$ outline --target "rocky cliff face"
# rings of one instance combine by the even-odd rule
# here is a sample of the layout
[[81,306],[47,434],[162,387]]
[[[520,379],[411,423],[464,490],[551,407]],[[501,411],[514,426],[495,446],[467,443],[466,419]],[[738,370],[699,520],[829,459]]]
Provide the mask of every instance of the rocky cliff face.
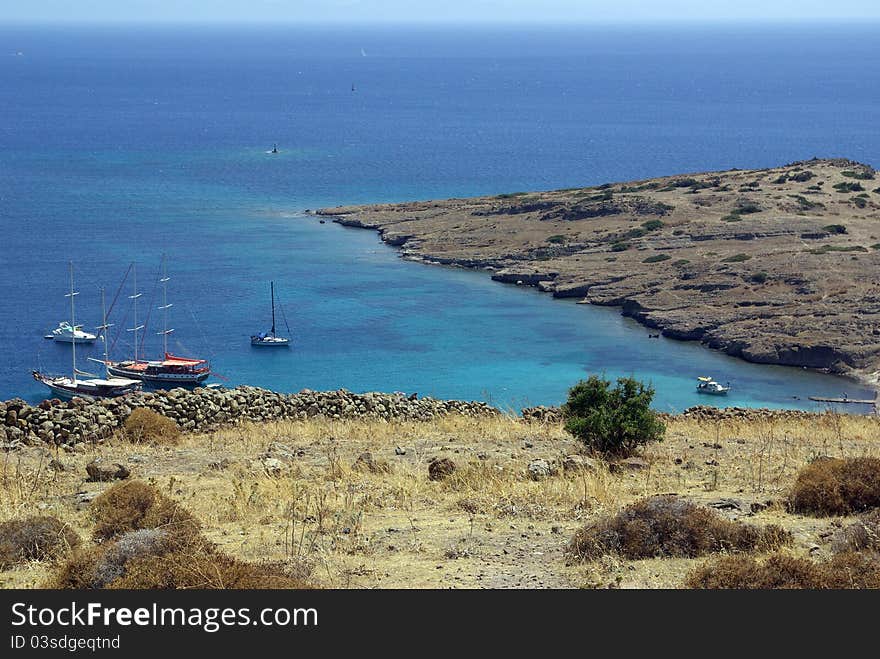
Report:
[[805,161],[766,170],[736,170],[675,176],[578,189],[466,199],[324,209],[317,212],[345,225],[376,229],[407,258],[488,270],[500,282],[536,287],[557,297],[576,297],[585,303],[621,307],[623,313],[672,338],[699,341],[711,347],[754,362],[800,366],[857,376],[868,382],[880,383],[880,178],[870,166],[839,159]]

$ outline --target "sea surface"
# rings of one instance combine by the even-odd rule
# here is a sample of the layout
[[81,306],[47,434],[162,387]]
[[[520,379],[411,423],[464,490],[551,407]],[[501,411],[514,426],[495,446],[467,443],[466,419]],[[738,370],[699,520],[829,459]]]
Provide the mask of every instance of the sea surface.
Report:
[[[807,395],[869,395],[850,380],[795,369],[748,364],[690,343],[648,338],[646,330],[609,308],[593,308],[491,281],[486,274],[405,262],[373,232],[320,223],[302,211],[340,204],[411,200],[572,187],[691,171],[772,166],[815,156],[844,156],[880,166],[880,48],[876,25],[830,25],[794,28],[753,26],[492,28],[488,27],[69,27],[5,25],[0,34],[0,400],[17,395],[36,402],[46,393],[30,376],[33,368],[69,374],[71,348],[41,338],[68,315],[68,261],[75,263],[77,318],[91,329],[100,323],[100,287],[112,302],[111,357],[127,357],[132,351],[131,275],[119,290],[132,261],[138,272],[142,321],[149,314],[145,352],[160,355],[157,276],[163,253],[167,256],[172,351],[211,359],[221,384],[254,384],[282,391],[343,388],[486,400],[504,407],[560,403],[570,385],[589,374],[634,375],[654,384],[659,409],[675,410],[699,403],[812,408]],[[294,346],[287,350],[254,349],[248,337],[270,325],[269,281],[274,282]],[[709,375],[734,387],[727,400],[695,394],[695,376]],[[79,351],[78,368],[94,371],[101,344]]]

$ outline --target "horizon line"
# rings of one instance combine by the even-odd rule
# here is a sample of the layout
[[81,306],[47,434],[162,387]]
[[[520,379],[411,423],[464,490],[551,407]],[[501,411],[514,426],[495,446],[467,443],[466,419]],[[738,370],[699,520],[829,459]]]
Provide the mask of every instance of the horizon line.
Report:
[[697,18],[675,17],[653,19],[605,18],[596,19],[580,18],[549,18],[545,19],[515,18],[491,20],[475,19],[385,19],[379,20],[369,19],[339,20],[327,19],[211,18],[170,18],[166,19],[146,18],[56,18],[46,19],[40,18],[0,19],[0,26],[230,26],[288,27],[292,26],[315,27],[373,27],[382,26],[447,27],[568,27],[599,26],[717,26],[787,26],[810,25],[871,25],[880,23],[880,16],[842,17],[807,17],[794,18],[766,18],[732,17]]

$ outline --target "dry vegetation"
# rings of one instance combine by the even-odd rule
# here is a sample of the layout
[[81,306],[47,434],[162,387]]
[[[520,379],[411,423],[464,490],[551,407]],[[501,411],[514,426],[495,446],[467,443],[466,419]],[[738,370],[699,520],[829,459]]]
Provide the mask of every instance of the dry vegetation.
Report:
[[[0,523],[39,515],[54,517],[84,541],[73,554],[23,554],[0,572],[0,587],[34,587],[46,584],[88,587],[218,587],[310,585],[332,587],[680,587],[690,572],[716,563],[693,557],[708,551],[750,550],[751,554],[726,557],[725,565],[774,566],[780,560],[818,570],[845,572],[843,561],[867,561],[877,529],[875,517],[827,517],[799,514],[786,505],[799,471],[821,456],[880,458],[880,418],[827,414],[808,419],[711,422],[672,418],[664,442],[644,447],[641,463],[611,468],[602,460],[564,459],[579,454],[579,445],[557,425],[528,424],[514,418],[474,419],[447,417],[429,423],[314,420],[245,425],[201,435],[183,434],[176,444],[130,442],[123,435],[80,452],[32,447],[0,455]],[[733,535],[692,536],[700,550],[626,551],[598,552],[575,562],[564,551],[581,528],[606,525],[629,506],[650,496],[670,494],[699,508],[675,504]],[[128,465],[134,473],[125,486],[85,481],[85,465],[96,458]],[[436,481],[429,478],[428,463],[439,458],[453,461],[457,468]],[[528,471],[530,461],[541,458],[555,467],[551,475],[536,480]],[[782,559],[766,560],[763,551],[784,544]],[[690,576],[689,585],[713,586],[712,576]],[[753,529],[780,527],[772,536],[743,529],[746,523]]]

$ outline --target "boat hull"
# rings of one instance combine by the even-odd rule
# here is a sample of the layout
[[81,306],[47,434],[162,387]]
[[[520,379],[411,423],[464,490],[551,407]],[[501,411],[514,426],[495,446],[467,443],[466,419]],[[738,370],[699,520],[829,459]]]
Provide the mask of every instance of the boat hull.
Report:
[[75,382],[68,377],[51,377],[34,372],[34,378],[48,388],[56,398],[70,401],[74,398],[82,398],[88,400],[94,400],[119,397],[134,393],[141,389],[141,383],[133,380],[128,380],[124,383],[111,383],[99,380],[79,380]]
[[52,339],[56,342],[63,343],[89,344],[93,344],[96,340],[95,338],[79,337],[74,338],[70,336],[53,335]]
[[289,339],[281,337],[269,338],[264,338],[252,337],[251,341],[251,345],[257,347],[289,347],[290,343]]
[[199,370],[184,370],[180,372],[170,371],[160,363],[146,362],[123,362],[121,363],[108,363],[107,367],[110,373],[115,376],[140,380],[153,386],[170,385],[178,386],[197,385],[205,381],[210,375],[210,369],[206,367],[199,368]]

